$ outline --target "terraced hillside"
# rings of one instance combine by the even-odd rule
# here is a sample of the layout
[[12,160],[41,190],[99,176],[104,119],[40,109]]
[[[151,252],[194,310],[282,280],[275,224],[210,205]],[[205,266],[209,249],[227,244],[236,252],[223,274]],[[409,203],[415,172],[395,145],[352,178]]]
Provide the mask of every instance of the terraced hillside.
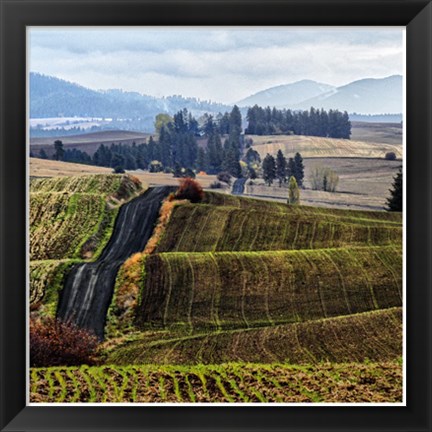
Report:
[[58,293],[63,287],[65,276],[72,265],[83,260],[93,260],[98,257],[110,238],[118,211],[120,205],[143,192],[145,188],[138,180],[130,176],[110,175],[91,175],[87,176],[61,177],[44,179],[32,179],[30,187],[30,300],[31,309],[43,313],[54,314],[57,306]]
[[375,311],[324,319],[312,320],[300,323],[260,327],[255,329],[198,333],[188,336],[174,338],[173,334],[157,335],[149,333],[113,352],[108,359],[109,363],[127,365],[132,362],[136,364],[220,364],[232,361],[254,363],[265,363],[284,362],[294,364],[317,364],[322,362],[343,363],[368,361],[390,361],[400,356],[402,337],[402,308],[390,308]]
[[138,311],[141,326],[182,326],[192,331],[196,328],[245,328],[282,323],[297,322],[362,312],[370,310],[401,306],[402,270],[401,248],[383,247],[326,249],[294,251],[219,253],[170,253],[154,255],[146,260],[146,281]]
[[[61,401],[82,402],[295,402],[402,401],[402,385],[402,215],[397,213],[342,210],[288,205],[224,194],[207,192],[201,204],[171,201],[160,209],[160,218],[146,247],[125,261],[120,269],[109,309],[100,366],[33,369],[31,373],[31,398],[33,402]],[[47,312],[55,310],[65,274],[73,263],[82,258],[74,243],[54,261],[40,260],[32,264],[32,304],[41,303]],[[40,204],[40,214],[55,220],[55,210],[44,210]],[[48,200],[55,194],[62,196],[64,192],[45,192]],[[115,204],[114,198],[108,198],[109,206]],[[90,212],[89,207],[82,206],[82,212]],[[54,289],[46,290],[47,280]]]

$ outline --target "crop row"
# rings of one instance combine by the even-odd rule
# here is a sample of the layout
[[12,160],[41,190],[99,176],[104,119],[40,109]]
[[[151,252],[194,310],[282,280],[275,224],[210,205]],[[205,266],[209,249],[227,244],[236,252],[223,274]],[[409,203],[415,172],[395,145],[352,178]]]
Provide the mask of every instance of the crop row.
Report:
[[96,194],[66,193],[32,193],[30,203],[30,260],[37,260],[79,258],[89,258],[108,241],[117,212],[117,209],[110,209],[104,197]]
[[89,193],[105,195],[114,193],[119,189],[121,182],[121,176],[115,175],[89,175],[87,176],[76,176],[56,177],[41,179],[34,179],[31,181],[30,188],[31,192],[43,192],[47,193],[56,192],[83,193]]
[[393,360],[402,356],[402,308],[392,308],[372,312],[293,324],[273,326],[247,330],[222,331],[177,338],[172,334],[172,339],[164,339],[151,342],[145,339],[127,343],[117,348],[109,355],[108,362],[116,364],[217,364],[231,362],[249,362],[270,363],[281,362],[295,364],[309,363],[314,364],[325,361],[337,363],[362,362],[366,360],[377,362]]
[[326,217],[319,213],[313,214],[298,212],[280,213],[254,209],[240,209],[233,207],[206,205],[184,205],[175,207],[165,232],[157,248],[157,252],[195,252],[228,251],[279,250],[304,249],[313,249],[351,245],[380,245],[402,242],[402,227],[395,223],[384,223],[378,220],[355,219],[334,217]]
[[36,310],[41,314],[55,316],[58,299],[58,292],[62,289],[65,275],[73,264],[77,262],[76,260],[49,260],[45,261],[30,261],[30,310]]
[[31,384],[30,399],[31,403],[46,402],[117,402],[154,403],[239,402],[243,403],[258,402],[300,403],[309,402],[402,402],[402,369],[399,361],[374,364],[334,364],[326,363],[315,365],[293,366],[282,364],[265,365],[239,363],[210,366],[136,366],[116,367],[112,366],[92,367],[61,367],[31,370],[30,380]]
[[345,248],[295,251],[193,253],[168,253],[152,255],[146,259],[146,276],[137,313],[138,325],[142,327],[177,327],[192,331],[197,328],[217,329],[224,328],[245,328],[282,323],[298,322],[400,306],[402,302],[402,255],[400,246]]
[[118,205],[142,192],[144,188],[138,179],[127,175],[90,175],[86,176],[61,177],[45,179],[35,179],[31,181],[30,208],[30,259],[35,260],[79,258],[84,259],[95,258],[109,239],[117,212]]
[[206,204],[229,207],[235,207],[240,209],[255,210],[263,212],[284,213],[294,215],[319,215],[325,218],[354,219],[358,221],[362,220],[369,221],[373,220],[378,221],[380,220],[386,222],[402,223],[402,214],[397,212],[372,211],[350,210],[331,208],[307,206],[293,206],[278,202],[256,199],[242,196],[238,196],[214,192],[206,192],[203,201]]

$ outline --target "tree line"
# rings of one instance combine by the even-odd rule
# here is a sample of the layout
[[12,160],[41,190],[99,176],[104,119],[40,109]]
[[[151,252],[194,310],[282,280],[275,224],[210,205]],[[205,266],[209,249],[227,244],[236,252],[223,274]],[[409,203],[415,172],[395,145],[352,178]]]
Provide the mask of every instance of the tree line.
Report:
[[245,134],[264,135],[288,134],[350,139],[351,134],[351,123],[347,112],[346,111],[318,109],[311,107],[309,111],[293,111],[289,109],[263,108],[256,105],[248,109],[247,114],[248,125],[245,131]]
[[[204,171],[210,174],[216,174],[222,171],[226,171],[236,177],[242,176],[240,158],[243,150],[242,119],[239,108],[235,105],[230,113],[219,114],[215,119],[210,115],[204,115],[204,124],[200,127],[197,120],[185,109],[181,110],[172,117],[166,114],[157,115],[155,124],[158,135],[157,141],[151,136],[147,143],[127,145],[123,144],[100,145],[91,158],[86,152],[76,149],[64,149],[62,142],[57,139],[54,143],[55,149],[53,159],[58,160],[113,168],[119,171],[123,169],[130,170],[140,169],[154,171],[179,172],[179,170],[190,170]],[[43,149],[37,154],[30,155],[44,159],[49,158]],[[203,138],[207,140],[207,146],[198,146],[197,138]]]
[[281,150],[279,150],[275,159],[271,154],[267,154],[262,163],[262,167],[263,179],[268,186],[272,185],[275,180],[277,180],[280,187],[292,177],[296,179],[296,184],[301,188],[303,187],[304,173],[304,168],[303,159],[300,153],[298,151],[293,158],[286,159],[286,158]]

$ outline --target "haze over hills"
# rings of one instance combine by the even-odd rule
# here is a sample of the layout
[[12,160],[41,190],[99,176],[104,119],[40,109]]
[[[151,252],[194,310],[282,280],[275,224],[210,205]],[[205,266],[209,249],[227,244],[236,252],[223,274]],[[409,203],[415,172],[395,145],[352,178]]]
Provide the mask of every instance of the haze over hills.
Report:
[[[56,78],[35,73],[30,73],[30,119],[61,118],[60,125],[56,122],[49,128],[35,128],[39,121],[31,120],[32,136],[52,135],[57,130],[73,133],[81,133],[92,126],[94,130],[117,129],[153,132],[155,115],[164,112],[172,115],[185,107],[197,118],[205,113],[216,115],[231,110],[232,106],[177,95],[159,98],[134,92],[126,92],[118,89],[101,91],[92,90],[79,85]],[[397,75],[379,79],[363,79],[337,88],[326,84],[309,80],[303,80],[293,83],[270,88],[250,96],[238,102],[245,119],[247,107],[255,105],[295,109],[308,109],[312,106],[317,108],[346,110],[349,114],[381,115],[379,121],[401,121],[394,118],[381,118],[383,114],[398,114],[402,112],[402,76]],[[352,115],[352,120],[364,120]],[[77,118],[83,118],[85,122],[80,122]],[[96,117],[97,121],[88,121]],[[372,118],[365,121],[374,121]]]
[[303,80],[293,83],[274,87],[261,91],[238,102],[238,106],[251,106],[255,105],[262,106],[270,106],[280,108],[290,108],[308,99],[330,92],[336,88],[333,86],[310,80]]
[[103,91],[95,91],[73,83],[53,77],[31,72],[30,77],[30,118],[55,118],[59,117],[108,118],[120,120],[130,124],[122,124],[122,128],[152,131],[155,116],[162,112],[173,114],[184,108],[198,116],[206,112],[215,113],[229,111],[232,107],[217,103],[179,96],[173,96],[158,98],[134,92],[126,92],[118,89]]
[[256,104],[260,106],[275,106],[279,108],[308,109],[312,106],[317,108],[346,110],[350,113],[366,114],[373,115],[390,113],[391,114],[402,113],[402,76],[396,75],[380,79],[362,79],[340,87],[335,87],[325,84],[309,80],[303,80],[290,84],[269,88],[244,99],[238,102],[239,106],[250,106]]
[[347,85],[332,90],[304,101],[296,106],[295,108],[307,109],[311,106],[327,109],[334,109],[345,110],[351,113],[371,114],[398,113],[402,112],[403,97],[402,86],[402,76],[398,75],[394,75],[386,78],[378,79],[366,79],[355,81]]

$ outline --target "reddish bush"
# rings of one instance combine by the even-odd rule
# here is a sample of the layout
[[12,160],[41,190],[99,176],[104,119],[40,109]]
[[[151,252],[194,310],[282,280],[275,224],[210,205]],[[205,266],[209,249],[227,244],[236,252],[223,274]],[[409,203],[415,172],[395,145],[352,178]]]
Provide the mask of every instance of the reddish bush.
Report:
[[63,322],[52,318],[48,318],[43,321],[30,321],[30,366],[35,367],[62,366],[72,366],[84,364],[94,364],[96,360],[96,351],[98,344],[98,338],[91,333],[72,324]]
[[180,200],[185,199],[191,201],[192,203],[196,203],[202,201],[204,194],[203,190],[200,184],[196,181],[190,178],[184,178],[179,181],[180,184],[178,190],[176,191],[175,198]]

